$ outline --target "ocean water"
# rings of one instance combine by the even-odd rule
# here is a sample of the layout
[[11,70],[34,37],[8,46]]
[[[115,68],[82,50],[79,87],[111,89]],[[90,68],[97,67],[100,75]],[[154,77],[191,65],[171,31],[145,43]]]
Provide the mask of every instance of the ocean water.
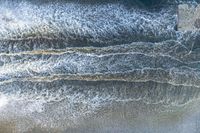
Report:
[[178,19],[178,4],[188,4],[195,7],[200,1],[194,0],[93,0],[0,0],[0,133],[200,133],[200,127],[200,40],[200,31],[178,31],[177,27]]

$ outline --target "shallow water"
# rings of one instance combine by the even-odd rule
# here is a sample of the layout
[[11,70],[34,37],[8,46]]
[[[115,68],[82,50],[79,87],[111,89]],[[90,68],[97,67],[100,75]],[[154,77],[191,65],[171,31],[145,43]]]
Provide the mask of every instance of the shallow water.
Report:
[[200,118],[199,106],[200,90],[200,58],[199,31],[177,31],[177,5],[185,3],[195,6],[200,2],[198,1],[185,0],[181,1],[177,0],[159,1],[152,0],[148,1],[140,0],[132,1],[126,0],[92,1],[80,0],[82,1],[66,0],[49,1],[47,0],[36,1],[30,0],[19,0],[15,1],[9,0],[4,1],[0,0],[0,97],[0,133],[45,133],[49,132],[56,133],[75,132],[96,133],[119,133],[124,132],[129,133],[196,133],[200,132],[200,126],[199,122]]

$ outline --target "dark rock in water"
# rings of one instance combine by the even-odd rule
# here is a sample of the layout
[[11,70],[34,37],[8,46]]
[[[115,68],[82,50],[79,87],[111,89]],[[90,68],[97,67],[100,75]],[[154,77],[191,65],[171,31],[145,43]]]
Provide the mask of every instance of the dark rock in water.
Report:
[[[200,126],[198,122],[200,117],[199,109],[200,89],[200,64],[199,27],[199,20],[197,15],[190,16],[193,9],[185,5],[180,5],[178,10],[176,4],[183,3],[188,4],[188,1],[142,1],[144,0],[130,1],[113,0],[104,2],[86,0],[82,1],[61,0],[53,1],[46,0],[42,1],[23,0],[11,1],[0,1],[0,104],[0,133],[14,132],[19,133],[66,132],[105,133],[109,132],[119,133],[123,132],[130,133],[134,132],[139,133],[166,133],[199,132]],[[198,8],[195,8],[197,14]],[[176,21],[178,16],[179,22]],[[189,17],[185,17],[186,13]],[[187,19],[195,17],[195,19]],[[182,31],[190,30],[186,32]]]

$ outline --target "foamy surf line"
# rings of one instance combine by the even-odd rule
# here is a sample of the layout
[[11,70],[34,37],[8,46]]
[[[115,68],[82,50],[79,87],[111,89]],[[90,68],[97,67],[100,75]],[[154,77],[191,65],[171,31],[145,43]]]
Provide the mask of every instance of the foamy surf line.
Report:
[[172,11],[165,12],[168,10],[173,10],[169,8],[161,10],[158,13],[145,11],[138,8],[133,8],[127,9],[124,5],[119,3],[101,4],[82,4],[70,2],[50,2],[46,4],[36,5],[27,1],[21,1],[17,2],[1,2],[0,15],[1,13],[0,36],[0,41],[1,51],[4,52],[20,51],[24,47],[30,50],[43,48],[46,44],[50,49],[57,44],[59,48],[64,48],[70,46],[105,46],[131,42],[136,41],[149,41],[153,42],[176,38],[176,34],[174,29],[176,16]]
[[[113,45],[117,45],[135,42],[160,42],[170,40],[180,41],[182,43],[190,43],[195,38],[199,38],[199,32],[195,33],[191,32],[177,32],[177,12],[176,5],[182,2],[174,3],[174,5],[165,3],[168,4],[155,12],[153,6],[149,10],[145,8],[141,8],[134,5],[128,8],[127,6],[120,2],[98,4],[81,4],[81,2],[63,1],[48,2],[44,4],[36,4],[37,2],[18,0],[20,1],[8,1],[4,2],[0,2],[0,12],[1,16],[0,18],[1,22],[0,27],[0,52],[7,53],[19,52],[36,50],[59,49],[64,49],[70,47],[83,47],[87,46],[104,47]],[[163,5],[157,4],[162,7]]]
[[[19,133],[34,132],[38,133],[49,132],[63,132],[76,133],[83,132],[90,133],[124,132],[128,133],[137,132],[168,133],[169,130],[172,133],[183,132],[183,126],[188,130],[193,129],[198,130],[198,123],[194,122],[198,117],[200,90],[200,71],[199,67],[200,61],[199,31],[177,31],[177,6],[181,3],[186,3],[196,7],[197,1],[188,1],[170,0],[166,1],[142,0],[131,1],[127,0],[114,0],[104,1],[82,0],[78,1],[68,0],[44,1],[23,0],[11,1],[13,0],[0,1],[0,133]],[[196,124],[196,128],[192,125]]]
[[[13,131],[20,132],[32,132],[36,130],[47,132],[52,131],[65,132],[71,129],[78,128],[88,131],[88,130],[83,128],[91,122],[98,124],[90,128],[95,128],[92,130],[102,131],[96,126],[100,124],[105,127],[107,123],[112,125],[112,121],[121,121],[124,125],[129,115],[137,115],[138,110],[142,111],[145,114],[146,113],[154,115],[154,113],[171,111],[173,113],[172,109],[174,110],[183,108],[189,104],[199,100],[199,88],[192,87],[176,86],[153,82],[134,83],[122,82],[102,82],[74,81],[56,80],[52,82],[41,81],[37,82],[30,81],[20,82],[17,81],[11,84],[8,84],[1,86],[1,92],[4,87],[5,91],[0,97],[1,101],[0,114],[0,121],[8,122],[8,128],[11,123]],[[100,122],[105,119],[107,117],[109,121],[105,123]],[[125,125],[130,128],[133,123],[131,122],[130,124]],[[0,126],[0,129],[10,129]],[[123,131],[127,129],[121,127]],[[119,115],[114,117],[115,113]],[[130,131],[135,130],[132,127]],[[114,127],[111,131],[116,130]],[[186,97],[182,97],[183,94]],[[95,116],[95,119],[91,118]]]

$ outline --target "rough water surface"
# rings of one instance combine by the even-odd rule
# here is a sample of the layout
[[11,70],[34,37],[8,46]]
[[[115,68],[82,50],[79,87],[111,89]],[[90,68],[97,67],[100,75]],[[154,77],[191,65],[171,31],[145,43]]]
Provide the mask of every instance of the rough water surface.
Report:
[[151,0],[123,0],[102,0],[81,0],[77,1],[73,0],[58,0],[54,1],[44,0],[37,1],[29,0],[0,0],[0,133],[72,133],[133,133],[189,133],[196,133],[200,132],[200,46],[200,33],[198,30],[194,31],[177,31],[178,13],[178,4],[187,4],[194,7],[198,5],[199,1],[183,0],[184,1],[176,0],[161,1]]

